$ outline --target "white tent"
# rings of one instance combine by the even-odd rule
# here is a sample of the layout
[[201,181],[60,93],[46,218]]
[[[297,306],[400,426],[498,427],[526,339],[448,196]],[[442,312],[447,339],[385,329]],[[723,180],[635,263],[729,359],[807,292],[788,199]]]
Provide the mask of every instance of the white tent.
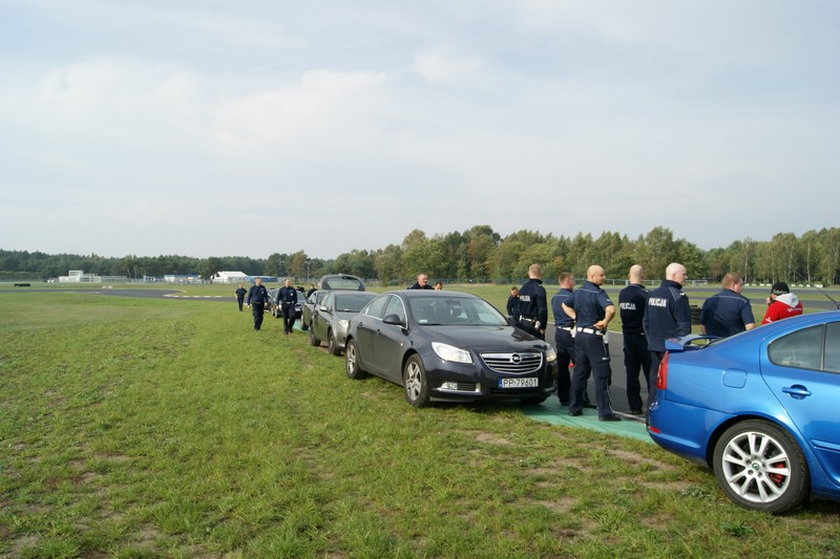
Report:
[[213,278],[213,283],[244,283],[250,281],[249,276],[240,271],[219,271]]

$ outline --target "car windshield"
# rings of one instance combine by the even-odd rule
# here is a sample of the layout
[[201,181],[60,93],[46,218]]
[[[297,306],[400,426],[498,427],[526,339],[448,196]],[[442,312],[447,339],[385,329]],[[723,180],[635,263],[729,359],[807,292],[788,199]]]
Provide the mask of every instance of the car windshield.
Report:
[[503,326],[508,325],[506,319],[490,304],[479,298],[453,297],[413,297],[408,300],[411,311],[417,323],[421,325],[470,325]]
[[376,297],[376,294],[355,293],[351,294],[337,294],[335,298],[335,310],[341,312],[360,312],[363,307],[372,299]]

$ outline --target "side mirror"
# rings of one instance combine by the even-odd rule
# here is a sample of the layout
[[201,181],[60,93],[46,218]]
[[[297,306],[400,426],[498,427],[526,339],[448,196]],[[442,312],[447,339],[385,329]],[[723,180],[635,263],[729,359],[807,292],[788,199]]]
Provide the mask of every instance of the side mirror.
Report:
[[389,314],[383,318],[383,323],[387,324],[396,325],[400,326],[404,328],[406,325],[405,321],[401,320],[397,314]]

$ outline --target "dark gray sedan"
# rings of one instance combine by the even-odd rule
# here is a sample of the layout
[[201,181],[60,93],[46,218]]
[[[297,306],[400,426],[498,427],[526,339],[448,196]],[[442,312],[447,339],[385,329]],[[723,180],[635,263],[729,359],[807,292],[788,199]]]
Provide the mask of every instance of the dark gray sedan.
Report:
[[345,368],[348,378],[357,379],[370,373],[402,386],[408,402],[415,407],[427,406],[431,401],[517,400],[530,404],[542,402],[556,389],[557,369],[557,356],[552,346],[509,324],[506,317],[486,301],[473,295],[449,291],[407,290],[386,293],[373,300],[358,314],[351,318],[345,347]]
[[305,331],[309,329],[315,309],[320,305],[324,298],[330,291],[318,290],[310,294],[308,298],[304,302],[302,307],[301,324],[301,329]]

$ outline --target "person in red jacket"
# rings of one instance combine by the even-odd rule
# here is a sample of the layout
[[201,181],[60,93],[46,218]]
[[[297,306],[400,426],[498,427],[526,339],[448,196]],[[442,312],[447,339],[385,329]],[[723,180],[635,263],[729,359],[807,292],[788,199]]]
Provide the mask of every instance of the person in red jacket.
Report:
[[798,299],[796,295],[791,293],[788,286],[785,282],[778,282],[773,284],[770,295],[767,299],[768,307],[761,324],[766,324],[794,316],[800,315],[804,312],[802,304]]

